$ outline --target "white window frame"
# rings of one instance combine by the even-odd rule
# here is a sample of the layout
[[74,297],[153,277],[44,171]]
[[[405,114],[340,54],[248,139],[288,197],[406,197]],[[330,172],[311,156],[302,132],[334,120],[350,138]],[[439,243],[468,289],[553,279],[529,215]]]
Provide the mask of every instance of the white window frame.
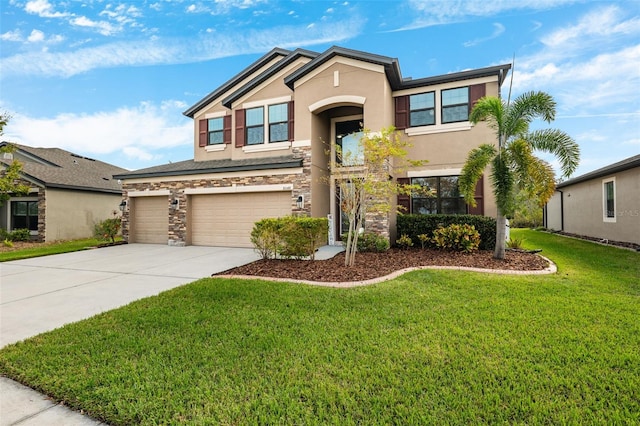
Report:
[[[258,107],[263,107],[263,125],[264,129],[263,134],[263,142],[260,144],[246,145],[242,148],[244,152],[253,152],[268,151],[288,149],[292,146],[290,141],[269,142],[270,138],[269,132],[270,130],[268,112],[269,106],[279,104],[287,103],[291,101],[291,96],[282,96],[284,97],[273,98],[264,100],[248,102],[242,104],[242,108],[245,110]],[[293,135],[289,135],[290,140]]]
[[[615,177],[611,177],[602,179],[602,204],[603,218],[603,222],[609,223],[613,223],[617,222],[617,217],[616,210],[617,204],[616,185],[616,181]],[[613,217],[607,217],[607,197],[606,184],[613,183],[613,203],[614,201]]]

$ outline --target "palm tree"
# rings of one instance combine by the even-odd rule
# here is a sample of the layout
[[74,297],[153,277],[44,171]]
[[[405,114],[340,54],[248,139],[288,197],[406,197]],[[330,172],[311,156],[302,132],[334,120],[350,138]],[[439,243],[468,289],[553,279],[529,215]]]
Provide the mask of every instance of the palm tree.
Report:
[[515,205],[515,195],[519,189],[526,191],[530,197],[534,197],[544,206],[555,190],[555,182],[554,171],[550,164],[534,155],[534,150],[553,154],[559,161],[563,177],[569,177],[579,164],[579,146],[571,137],[562,131],[554,129],[529,131],[529,125],[535,119],[539,118],[549,123],[555,118],[556,103],[551,96],[543,92],[528,92],[519,96],[511,103],[506,103],[496,97],[484,97],[478,100],[470,114],[469,120],[475,124],[484,120],[496,133],[498,144],[483,144],[470,152],[459,179],[459,187],[467,203],[475,206],[474,195],[475,186],[489,164],[492,166],[491,179],[497,206],[497,227],[494,257],[498,259],[505,259],[505,245],[506,217],[512,215]]

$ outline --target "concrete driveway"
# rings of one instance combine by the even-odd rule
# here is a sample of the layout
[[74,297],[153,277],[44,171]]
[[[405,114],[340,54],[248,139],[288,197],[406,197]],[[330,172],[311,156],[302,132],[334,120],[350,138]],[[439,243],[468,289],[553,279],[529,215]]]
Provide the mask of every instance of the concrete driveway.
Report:
[[224,270],[256,260],[259,256],[251,249],[189,246],[183,247],[143,244],[130,244],[57,255],[0,263],[0,347],[121,306],[142,298],[179,286]]

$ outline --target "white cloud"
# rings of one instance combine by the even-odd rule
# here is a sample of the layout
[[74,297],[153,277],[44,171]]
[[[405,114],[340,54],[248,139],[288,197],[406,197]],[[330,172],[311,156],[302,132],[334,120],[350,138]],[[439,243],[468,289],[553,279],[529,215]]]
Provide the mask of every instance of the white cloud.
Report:
[[80,16],[74,18],[69,21],[72,25],[81,27],[97,29],[100,34],[107,36],[111,35],[121,30],[110,23],[106,21],[94,21],[84,16]]
[[449,23],[465,21],[470,18],[492,16],[505,12],[517,10],[545,10],[573,3],[580,0],[495,0],[491,1],[481,0],[412,0],[407,3],[413,11],[414,18],[413,22],[394,31],[408,30]]
[[18,30],[14,30],[12,31],[8,31],[2,34],[0,34],[0,40],[7,41],[12,41],[17,42],[22,41],[22,36],[20,31]]
[[56,12],[51,4],[46,0],[29,0],[25,5],[25,11],[30,14],[34,14],[46,18],[60,18],[68,16],[70,14],[61,12]]
[[[249,31],[242,34],[232,34],[203,33],[199,39],[161,39],[112,43],[65,52],[39,52],[23,53],[4,58],[0,65],[0,75],[7,76],[11,74],[57,76],[68,77],[98,68],[163,64],[191,63],[244,54],[268,52],[275,45],[285,48],[300,47],[342,41],[357,36],[363,29],[365,22],[356,18],[306,26],[296,26],[276,27],[259,31]],[[83,22],[89,26],[90,20]]]
[[471,47],[493,39],[499,37],[503,32],[504,34],[505,28],[503,24],[497,23],[493,23],[494,31],[490,36],[479,38],[463,43],[464,47]]
[[32,43],[36,42],[40,42],[44,41],[45,37],[43,32],[39,30],[35,29],[34,29],[27,38],[27,41]]
[[159,105],[146,102],[134,107],[123,107],[113,111],[106,111],[89,114],[60,114],[53,118],[31,117],[15,113],[6,134],[7,139],[30,146],[47,147],[55,147],[96,156],[123,153],[130,158],[145,161],[161,158],[164,150],[182,146],[190,146],[193,142],[193,124],[191,120],[184,118],[180,112],[184,107],[184,103],[176,101],[165,101]]
[[623,142],[623,144],[630,145],[636,145],[640,146],[640,138],[632,138],[634,139],[630,139]]

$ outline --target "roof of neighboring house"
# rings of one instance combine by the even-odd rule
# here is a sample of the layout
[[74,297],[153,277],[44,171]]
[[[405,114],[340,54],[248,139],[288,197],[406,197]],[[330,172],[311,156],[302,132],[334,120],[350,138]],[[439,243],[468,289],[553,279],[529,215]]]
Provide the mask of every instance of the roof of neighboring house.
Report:
[[195,114],[211,102],[218,98],[271,61],[279,57],[281,59],[259,74],[224,99],[222,103],[226,108],[231,108],[232,103],[274,75],[292,62],[301,57],[308,57],[310,61],[283,79],[284,83],[293,90],[295,82],[331,59],[336,56],[340,56],[382,66],[392,89],[396,90],[416,88],[436,84],[489,76],[497,76],[499,85],[503,82],[511,68],[511,64],[506,64],[418,79],[403,78],[400,69],[398,59],[345,48],[337,46],[333,46],[324,52],[320,53],[302,49],[292,51],[276,48],[266,54],[185,111],[184,115],[193,118]]
[[228,159],[220,160],[199,161],[189,160],[161,165],[120,174],[113,176],[117,179],[129,179],[153,177],[187,175],[191,175],[209,173],[217,173],[241,171],[254,170],[265,170],[285,168],[293,168],[302,166],[302,159],[286,156],[262,158],[235,160]]
[[0,147],[7,145],[13,145],[16,149],[13,155],[13,159],[0,156],[0,162],[7,166],[15,159],[22,163],[22,175],[28,180],[46,187],[112,193],[121,193],[121,186],[113,176],[114,174],[125,172],[126,169],[79,155],[57,148],[36,148],[8,142],[1,142]]
[[638,167],[640,167],[640,155],[636,155],[596,170],[560,183],[555,187],[561,188],[586,181],[603,177],[619,172]]

